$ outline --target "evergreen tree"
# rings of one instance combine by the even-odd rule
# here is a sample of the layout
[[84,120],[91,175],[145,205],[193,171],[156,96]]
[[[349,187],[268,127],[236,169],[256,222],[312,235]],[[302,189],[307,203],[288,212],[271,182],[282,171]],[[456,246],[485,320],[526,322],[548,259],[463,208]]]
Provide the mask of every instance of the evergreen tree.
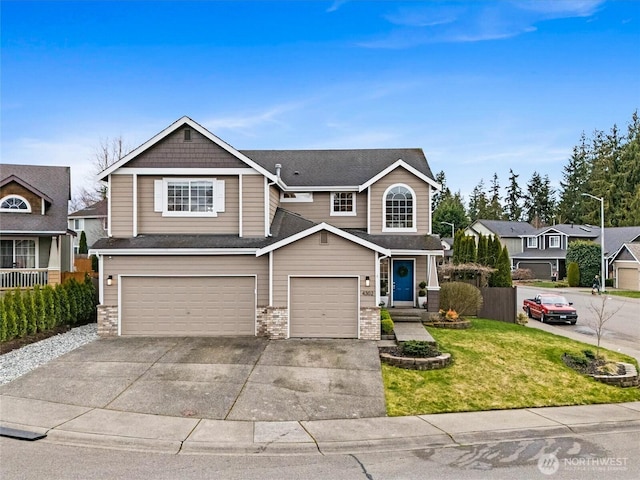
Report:
[[433,214],[433,225],[432,230],[434,234],[438,234],[442,238],[451,238],[451,226],[440,222],[452,223],[456,230],[464,230],[469,224],[460,193],[459,192],[454,195],[449,195],[443,198],[438,207]]
[[580,139],[580,144],[573,147],[573,152],[568,164],[563,168],[562,179],[560,182],[560,200],[557,211],[557,215],[560,220],[558,223],[573,223],[580,224],[584,223],[583,200],[582,193],[587,191],[587,184],[590,175],[589,152],[589,148],[585,134],[583,132]]
[[547,174],[543,179],[538,172],[534,172],[527,186],[527,197],[525,201],[525,209],[524,207],[526,221],[532,224],[536,229],[552,223],[554,215],[555,202],[554,197],[554,192],[550,185],[550,181]]
[[510,169],[509,184],[507,191],[506,204],[504,210],[506,218],[511,221],[520,221],[522,216],[522,208],[521,204],[522,200],[522,191],[517,180],[519,175],[514,174],[513,170]]
[[446,185],[446,180],[444,171],[439,171],[435,177],[435,181],[441,186],[441,190],[435,192],[432,196],[432,211],[437,210],[439,206],[443,199],[451,196],[451,192]]
[[454,264],[459,264],[464,263],[465,251],[463,250],[464,246],[464,242],[465,234],[461,229],[455,232],[453,250],[452,260]]
[[489,284],[492,287],[512,287],[512,280],[510,270],[510,261],[507,248],[505,245],[500,251],[496,266],[497,270],[490,275]]
[[44,302],[43,289],[39,285],[35,285],[33,291],[34,313],[36,323],[36,327],[38,332],[42,332],[47,329],[46,316],[46,311]]
[[87,254],[88,252],[88,248],[86,236],[84,229],[80,234],[78,254]]
[[6,339],[9,340],[14,338],[18,336],[18,321],[14,306],[14,296],[13,292],[9,290],[5,292],[4,296],[2,299],[4,306],[4,314],[6,318],[5,322],[6,324]]
[[25,289],[23,296],[23,301],[24,309],[27,325],[27,334],[32,335],[37,332],[37,320],[35,315],[35,311],[33,297],[32,293],[30,289]]
[[501,203],[500,188],[497,173],[494,173],[491,184],[491,196],[488,202],[485,215],[481,218],[492,220],[502,220],[504,216],[503,208]]
[[474,189],[471,195],[468,208],[468,216],[471,222],[473,222],[477,220],[486,218],[488,201],[484,189],[484,181],[481,179]]
[[480,234],[478,239],[477,250],[477,263],[482,265],[486,265],[487,259],[487,248],[488,250],[487,236]]
[[20,289],[16,287],[14,290],[13,301],[13,307],[16,315],[17,335],[19,337],[24,337],[27,333],[27,318],[22,293]]
[[488,245],[489,249],[488,247],[487,263],[489,267],[494,268],[498,265],[497,264],[501,249],[502,248],[499,240],[497,236],[493,235],[490,239]]

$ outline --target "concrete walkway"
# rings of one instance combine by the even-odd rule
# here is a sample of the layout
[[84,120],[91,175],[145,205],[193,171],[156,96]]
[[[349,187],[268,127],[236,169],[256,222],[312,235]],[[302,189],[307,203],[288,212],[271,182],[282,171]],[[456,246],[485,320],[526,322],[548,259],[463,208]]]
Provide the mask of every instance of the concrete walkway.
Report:
[[396,337],[396,341],[400,343],[412,340],[425,341],[431,344],[435,344],[436,343],[433,337],[427,332],[422,323],[412,322],[396,322],[394,325],[394,332]]
[[331,420],[260,422],[184,418],[83,407],[2,395],[0,399],[0,426],[48,435],[43,441],[62,444],[167,453],[230,454],[263,454],[267,455],[300,454],[345,454],[363,452],[410,450],[441,446],[493,442],[508,440],[542,438],[617,431],[640,431],[640,402],[582,406],[553,407],[494,411],[439,414],[402,417],[383,417]]

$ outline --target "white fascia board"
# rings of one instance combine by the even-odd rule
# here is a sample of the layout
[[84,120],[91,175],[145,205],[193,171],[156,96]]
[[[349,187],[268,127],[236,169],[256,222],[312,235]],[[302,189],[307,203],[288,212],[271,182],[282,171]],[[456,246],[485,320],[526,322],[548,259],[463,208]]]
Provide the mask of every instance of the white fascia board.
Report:
[[129,256],[133,255],[150,256],[182,256],[187,255],[191,256],[198,255],[208,256],[215,255],[255,255],[258,249],[252,248],[226,249],[222,248],[216,249],[206,249],[198,248],[190,249],[184,248],[178,249],[159,248],[155,249],[89,249],[89,255],[116,255]]
[[283,247],[320,231],[325,230],[352,242],[380,253],[389,256],[391,251],[376,244],[367,241],[340,229],[325,223],[321,223],[299,233],[286,238],[269,246],[257,250],[256,256],[260,256]]
[[100,181],[122,167],[131,160],[183,126],[187,125],[207,138],[237,158],[246,163],[252,168],[273,181],[277,180],[276,175],[271,173],[255,162],[210,132],[205,128],[187,116],[184,116],[138,147],[98,175]]
[[391,172],[401,166],[414,175],[430,185],[437,191],[441,191],[441,185],[414,168],[401,159],[398,160],[362,185],[358,186],[358,191],[361,192],[372,185]]
[[283,183],[283,191],[288,192],[358,192],[360,188],[359,186],[300,186],[290,187]]
[[46,235],[66,235],[68,230],[58,231],[23,231],[15,230],[17,231],[9,230],[0,230],[0,235],[19,235],[23,236]]
[[395,249],[391,249],[391,256],[404,256],[408,255],[421,256],[444,256],[444,250],[415,250]]
[[[640,260],[634,253],[630,248],[628,248],[626,244],[622,244],[620,248],[613,254],[612,254],[605,258],[607,258],[613,261],[616,261],[620,262],[625,260],[615,260],[615,258],[622,250],[626,248],[627,250],[635,260],[636,262],[640,263]],[[627,260],[628,261],[632,262],[633,261]]]
[[214,175],[218,176],[223,175],[261,175],[261,173],[251,168],[166,168],[130,168],[124,167],[113,173],[115,175],[176,175],[180,176],[189,175]]

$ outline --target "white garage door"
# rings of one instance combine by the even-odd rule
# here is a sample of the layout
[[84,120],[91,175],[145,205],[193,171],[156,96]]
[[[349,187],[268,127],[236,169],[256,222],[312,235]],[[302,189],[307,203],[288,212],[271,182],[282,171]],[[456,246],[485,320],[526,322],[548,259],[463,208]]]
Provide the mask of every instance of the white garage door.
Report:
[[358,301],[359,290],[357,278],[316,278],[297,277],[291,278],[290,291],[290,337],[358,338],[358,320],[359,316]]
[[618,288],[622,289],[633,290],[638,290],[639,286],[639,273],[638,269],[634,268],[618,268],[617,272],[618,274]]
[[255,335],[255,277],[123,277],[121,284],[121,335],[171,336],[200,336]]

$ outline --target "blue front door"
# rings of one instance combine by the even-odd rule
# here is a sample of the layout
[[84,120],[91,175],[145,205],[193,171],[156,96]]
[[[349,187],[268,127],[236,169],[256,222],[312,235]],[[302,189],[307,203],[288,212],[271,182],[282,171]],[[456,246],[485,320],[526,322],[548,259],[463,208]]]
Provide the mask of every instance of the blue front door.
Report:
[[413,261],[409,260],[393,260],[393,302],[414,302],[414,282]]

